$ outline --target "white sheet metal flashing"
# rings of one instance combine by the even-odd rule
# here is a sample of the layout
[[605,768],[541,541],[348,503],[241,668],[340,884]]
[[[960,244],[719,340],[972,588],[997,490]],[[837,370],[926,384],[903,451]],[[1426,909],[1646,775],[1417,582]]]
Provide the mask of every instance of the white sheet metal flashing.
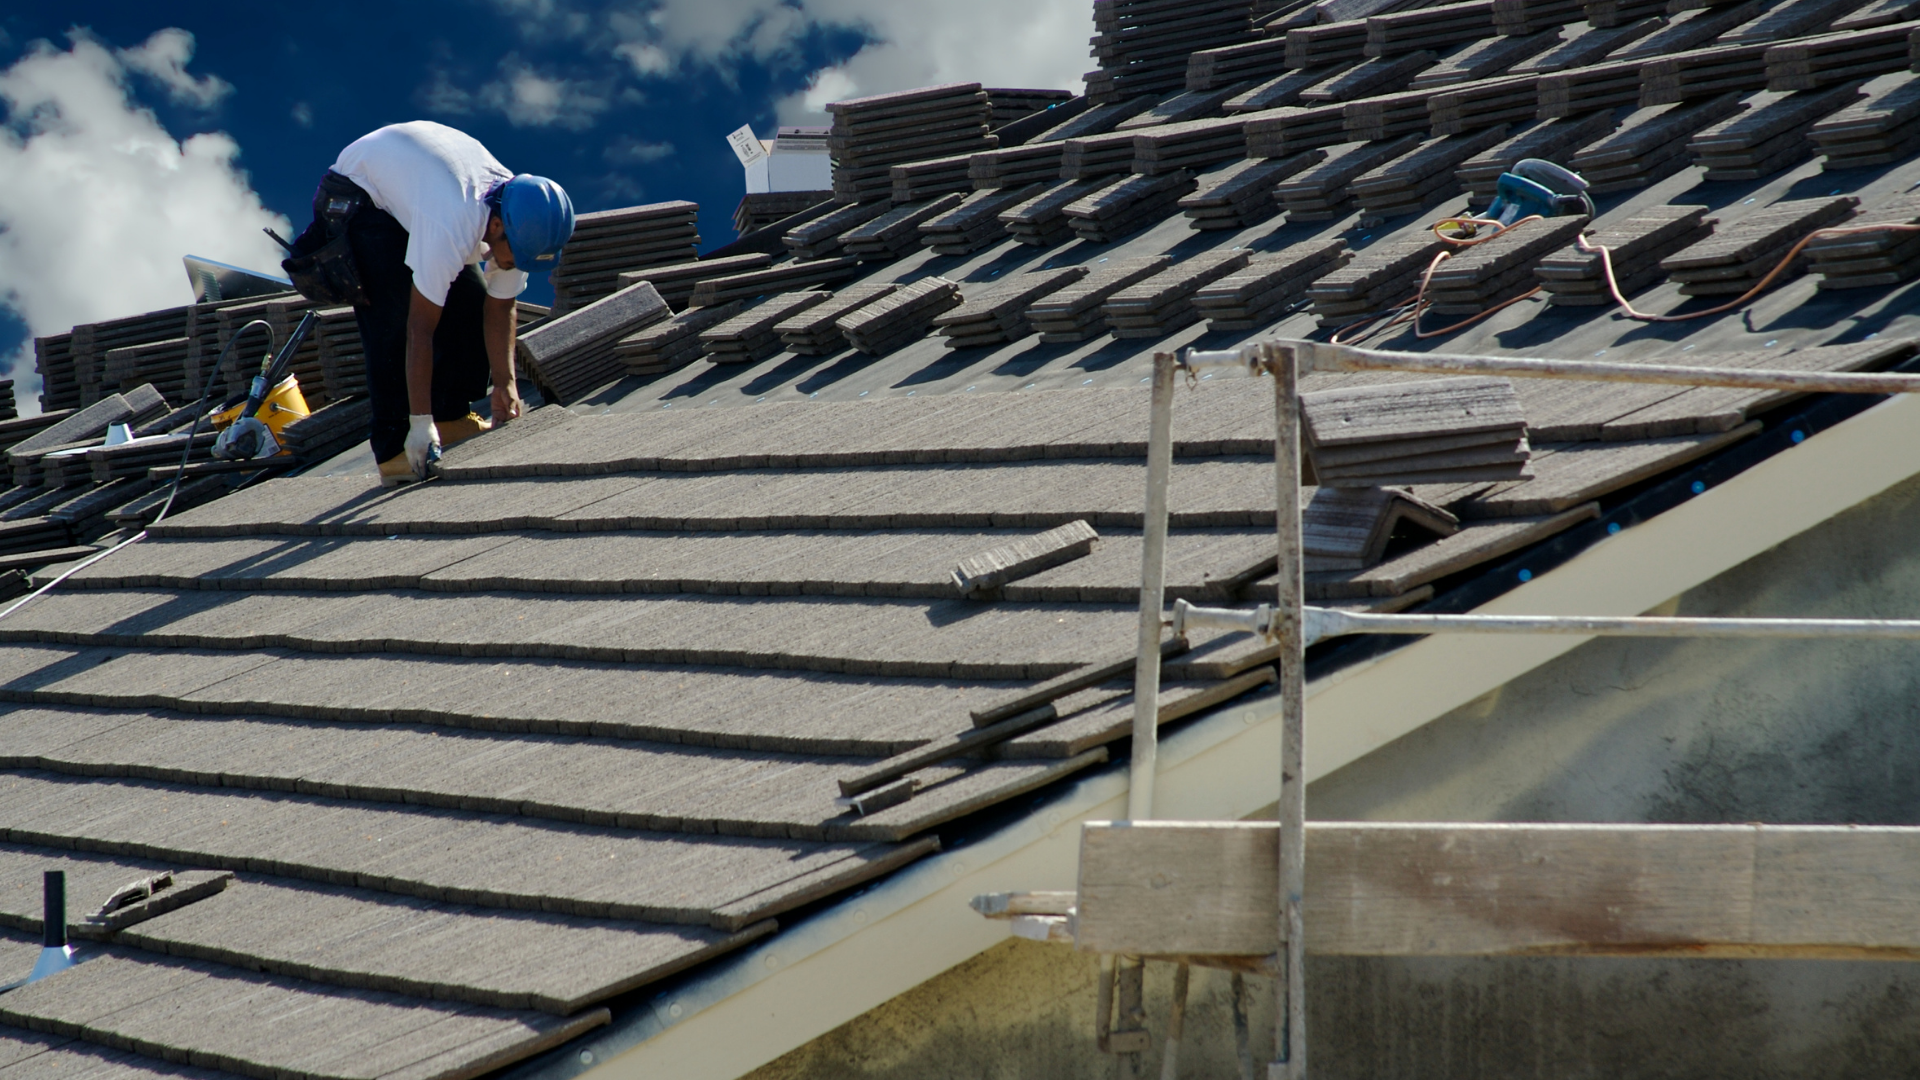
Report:
[[[1074,888],[1080,821],[1124,817],[1127,778],[1121,769],[1079,783],[1018,823],[971,845],[923,860],[652,1001],[652,1008],[571,1045],[568,1058],[531,1071],[549,1079],[591,1072],[595,1080],[666,1077],[682,1080],[730,1080],[775,1059],[990,947],[1009,934],[1006,923],[978,918],[966,901],[983,892]],[[1487,613],[1628,615],[1642,613],[1920,472],[1920,400],[1905,397],[1883,402],[1634,528],[1613,536],[1478,609]],[[1309,685],[1307,777],[1317,779],[1578,646],[1584,636],[1432,636]],[[1162,740],[1155,812],[1160,818],[1194,820],[1242,819],[1276,803],[1280,724],[1270,700],[1224,709]]]

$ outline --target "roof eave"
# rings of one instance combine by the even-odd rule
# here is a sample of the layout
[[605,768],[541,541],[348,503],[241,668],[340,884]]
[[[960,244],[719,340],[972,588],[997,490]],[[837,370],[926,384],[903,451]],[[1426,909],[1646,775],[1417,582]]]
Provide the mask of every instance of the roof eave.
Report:
[[[1075,784],[1043,809],[973,844],[919,862],[723,963],[552,1057],[515,1072],[525,1080],[560,1080],[591,1071],[597,1080],[670,1075],[685,1080],[731,1080],[792,1050],[979,953],[1008,936],[1007,924],[981,919],[966,906],[972,895],[995,891],[1074,888],[1080,822],[1125,816],[1126,773],[1115,768]],[[1608,539],[1483,606],[1483,612],[1638,615],[1920,472],[1920,400],[1900,398],[1881,403],[1645,522]],[[1584,637],[1431,637],[1329,675],[1309,686],[1308,780],[1322,777],[1584,643]],[[1280,725],[1270,699],[1220,710],[1163,740],[1155,816],[1194,820],[1242,819],[1276,802]]]

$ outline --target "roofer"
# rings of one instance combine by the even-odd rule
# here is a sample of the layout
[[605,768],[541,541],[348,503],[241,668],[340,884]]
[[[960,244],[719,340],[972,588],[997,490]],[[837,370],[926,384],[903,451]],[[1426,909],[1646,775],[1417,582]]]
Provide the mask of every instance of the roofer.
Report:
[[[318,303],[353,304],[363,343],[372,417],[370,439],[383,484],[390,486],[426,477],[444,442],[448,446],[520,415],[514,368],[517,297],[525,289],[530,271],[550,270],[574,228],[573,208],[565,191],[551,179],[508,171],[474,137],[436,122],[416,121],[383,127],[349,144],[320,182],[314,198],[314,221],[290,247],[293,256],[283,264],[301,292]],[[491,420],[475,415],[470,404],[485,395],[491,382]]]

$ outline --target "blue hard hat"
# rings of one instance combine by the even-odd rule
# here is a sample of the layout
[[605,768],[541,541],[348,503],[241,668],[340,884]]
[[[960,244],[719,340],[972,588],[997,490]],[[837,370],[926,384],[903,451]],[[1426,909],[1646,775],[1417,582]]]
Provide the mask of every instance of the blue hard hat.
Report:
[[561,249],[574,232],[575,216],[571,201],[563,188],[551,179],[520,173],[505,183],[499,193],[499,211],[516,268],[531,272],[549,271],[555,267]]

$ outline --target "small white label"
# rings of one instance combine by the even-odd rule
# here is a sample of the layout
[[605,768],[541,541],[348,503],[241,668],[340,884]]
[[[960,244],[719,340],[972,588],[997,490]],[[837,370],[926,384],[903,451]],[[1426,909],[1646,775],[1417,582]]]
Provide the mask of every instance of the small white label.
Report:
[[729,143],[743,167],[750,167],[759,161],[766,159],[768,155],[765,148],[754,133],[750,125],[745,125],[728,135]]

